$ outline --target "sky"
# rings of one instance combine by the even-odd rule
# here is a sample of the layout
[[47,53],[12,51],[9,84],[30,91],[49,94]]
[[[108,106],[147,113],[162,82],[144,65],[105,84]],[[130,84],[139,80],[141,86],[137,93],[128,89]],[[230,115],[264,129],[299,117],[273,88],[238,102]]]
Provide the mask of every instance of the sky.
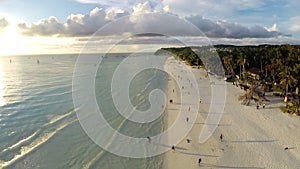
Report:
[[[90,36],[91,36],[100,29],[118,20],[123,20],[120,25],[110,26],[113,31],[106,34],[113,37],[116,29],[122,29],[123,32],[135,32],[152,31],[167,32],[171,36],[178,36],[178,31],[187,29],[184,23],[178,22],[172,17],[177,17],[192,24],[198,29],[214,43],[237,44],[287,43],[294,44],[300,44],[300,0],[147,0],[42,0],[0,0],[0,55],[19,54],[48,53],[75,53],[80,51]],[[103,37],[101,42],[110,40],[106,37]],[[179,36],[191,36],[183,33]],[[143,14],[147,14],[155,17],[144,16]],[[145,42],[143,38],[140,43]]]

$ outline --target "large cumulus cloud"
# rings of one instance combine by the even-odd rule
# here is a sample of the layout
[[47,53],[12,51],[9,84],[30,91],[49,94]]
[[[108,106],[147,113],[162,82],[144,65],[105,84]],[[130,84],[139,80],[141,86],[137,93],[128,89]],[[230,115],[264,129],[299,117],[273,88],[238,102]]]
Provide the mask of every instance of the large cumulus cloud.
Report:
[[216,37],[237,38],[265,38],[281,36],[288,36],[276,30],[267,28],[262,26],[256,25],[252,27],[247,27],[237,23],[233,23],[225,21],[220,21],[214,22],[211,20],[201,17],[203,16],[196,15],[185,18],[199,28],[202,31],[209,37]]
[[18,24],[18,26],[23,34],[30,35],[50,35],[61,34],[65,33],[65,29],[64,24],[58,21],[56,17],[52,16],[47,19],[43,19],[38,22],[39,23],[34,23],[29,26],[28,25],[24,23]]
[[[80,36],[91,35],[106,24],[111,22],[114,20],[126,15],[129,16],[125,18],[115,26],[116,30],[111,30],[107,31],[107,34],[114,33],[134,32],[146,31],[145,33],[165,32],[166,34],[173,35],[192,35],[183,27],[184,20],[179,22],[172,19],[177,15],[168,13],[164,15],[160,14],[148,1],[144,3],[140,3],[134,6],[131,12],[129,12],[119,9],[114,9],[112,8],[107,10],[96,8],[89,13],[84,15],[82,14],[70,15],[64,23],[53,17],[39,21],[38,23],[28,24],[23,23],[18,25],[21,32],[28,35],[44,35],[73,36]],[[240,39],[241,38],[266,38],[273,37],[284,36],[286,35],[273,29],[269,29],[263,26],[255,25],[251,27],[244,26],[240,24],[226,21],[214,21],[203,17],[199,15],[195,15],[191,16],[188,16],[183,19],[185,19],[193,24],[203,32],[206,36],[211,37],[234,38]],[[141,15],[146,13],[153,13],[150,15]],[[170,29],[170,24],[175,26]]]
[[84,15],[82,14],[72,14],[68,16],[66,22],[64,23],[58,20],[56,17],[52,16],[47,19],[43,19],[36,23],[28,24],[24,23],[18,24],[18,27],[21,32],[26,35],[38,35],[47,36],[51,35],[64,36],[79,36],[90,35],[96,32],[100,28],[110,21],[128,14],[127,12],[120,10],[110,10],[106,11],[99,8],[95,8],[89,13]]

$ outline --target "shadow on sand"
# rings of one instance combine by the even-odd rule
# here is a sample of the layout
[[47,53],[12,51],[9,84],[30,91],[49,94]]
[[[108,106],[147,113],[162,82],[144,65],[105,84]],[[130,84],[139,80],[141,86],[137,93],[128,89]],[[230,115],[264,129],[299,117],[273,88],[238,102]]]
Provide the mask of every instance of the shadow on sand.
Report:
[[[186,150],[189,150],[183,147],[175,146],[175,148],[174,152],[175,152],[188,155],[196,156],[211,157],[219,157],[219,156],[207,154],[201,154],[189,152]],[[157,144],[157,145],[170,148],[171,151],[172,146],[164,144]]]
[[177,108],[168,108],[168,110],[178,110],[179,111],[181,109]]
[[225,115],[230,113],[222,112],[224,113],[216,112],[197,112],[200,114],[222,114]]
[[231,126],[231,124],[216,124],[202,123],[192,123],[195,124],[206,125],[219,126]]
[[270,143],[278,141],[279,140],[243,140],[235,141],[231,141],[227,140],[229,141],[225,141],[223,142],[234,143]]
[[206,154],[193,153],[189,152],[179,151],[175,151],[177,152],[188,155],[197,156],[211,157],[218,157],[220,156]]
[[247,167],[243,166],[245,167],[241,166],[230,166],[220,165],[216,165],[205,163],[201,163],[200,167],[207,167],[218,168],[233,169],[264,169],[266,168],[258,167]]
[[[171,151],[172,146],[164,144],[158,143],[153,143],[154,145],[158,145],[164,147],[170,148]],[[189,150],[185,148],[183,148],[185,147],[174,146],[175,148],[175,150]]]
[[181,106],[187,105],[191,105],[189,106],[195,105],[195,104],[184,102],[175,102],[173,99],[173,103],[169,103],[175,105],[183,105]]

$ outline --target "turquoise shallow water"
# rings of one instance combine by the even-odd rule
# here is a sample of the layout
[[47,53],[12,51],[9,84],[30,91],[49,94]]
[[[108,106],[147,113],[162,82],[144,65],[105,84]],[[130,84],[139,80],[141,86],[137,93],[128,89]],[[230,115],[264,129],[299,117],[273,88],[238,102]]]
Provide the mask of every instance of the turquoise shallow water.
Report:
[[[0,58],[0,166],[7,168],[41,168],[45,169],[66,168],[99,168],[103,169],[110,168],[161,168],[162,156],[139,159],[126,158],[117,156],[103,150],[97,145],[85,134],[78,121],[72,100],[72,77],[77,55],[44,55],[42,56],[12,56]],[[112,101],[110,90],[111,77],[115,69],[121,61],[125,58],[124,55],[117,55],[105,57],[96,76],[95,85],[95,92],[98,104],[102,111],[106,119],[113,128],[126,135],[136,137],[143,137],[155,135],[161,132],[163,124],[164,115],[150,123],[144,124],[131,122],[119,115]],[[146,110],[149,106],[148,95],[154,89],[159,88],[163,90],[165,86],[167,75],[161,71],[149,69],[138,74],[133,80],[130,87],[130,97],[132,104],[136,106],[140,110]]]

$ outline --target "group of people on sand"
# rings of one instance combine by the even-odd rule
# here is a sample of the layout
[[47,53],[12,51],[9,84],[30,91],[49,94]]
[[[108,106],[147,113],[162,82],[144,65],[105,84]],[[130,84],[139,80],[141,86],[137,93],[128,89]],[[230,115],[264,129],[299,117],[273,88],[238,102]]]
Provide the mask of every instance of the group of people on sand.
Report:
[[[172,144],[171,149],[173,152],[176,151],[176,147],[177,146],[173,145]],[[201,166],[202,162],[202,158],[199,158],[198,161],[198,165]],[[188,138],[187,137],[186,141],[189,145],[192,141],[192,140]],[[223,142],[224,137],[222,133],[220,136],[220,141]],[[191,87],[192,89],[193,87],[193,85],[189,79],[187,77],[187,81],[190,83]],[[169,103],[172,104],[174,103],[174,100],[173,99],[169,99]],[[182,80],[182,77],[178,75],[177,76],[174,74],[173,73],[174,77],[177,77]],[[185,121],[187,122],[185,123],[188,123],[190,119],[188,118],[190,117],[186,117]],[[191,107],[189,105],[188,110],[189,113],[191,111]],[[185,89],[186,86],[181,86],[181,89]],[[172,93],[175,93],[175,89],[172,89]],[[199,103],[202,103],[202,99],[199,99]],[[151,139],[147,137],[149,143],[150,141],[151,143]],[[214,80],[213,82],[212,80],[211,84],[215,84]],[[188,93],[189,95],[189,92]]]
[[[222,133],[221,133],[220,137],[220,141],[223,142],[224,137]],[[201,166],[202,158],[199,158],[198,161],[198,165]],[[175,151],[175,146],[174,145],[171,147],[172,151]],[[191,140],[190,139],[186,139],[186,140],[187,143],[191,143]],[[288,149],[287,147],[286,150]]]
[[[198,160],[198,164],[200,167],[202,160],[200,157]],[[224,137],[222,133],[221,133],[220,137],[220,141],[223,142],[223,137]]]
[[[220,141],[223,142],[224,137],[222,133],[221,133],[220,137]],[[199,158],[198,160],[198,164],[200,167],[202,160],[202,158]],[[175,146],[174,145],[171,147],[172,151],[175,151]],[[187,143],[191,143],[191,140],[190,139],[186,139]]]

